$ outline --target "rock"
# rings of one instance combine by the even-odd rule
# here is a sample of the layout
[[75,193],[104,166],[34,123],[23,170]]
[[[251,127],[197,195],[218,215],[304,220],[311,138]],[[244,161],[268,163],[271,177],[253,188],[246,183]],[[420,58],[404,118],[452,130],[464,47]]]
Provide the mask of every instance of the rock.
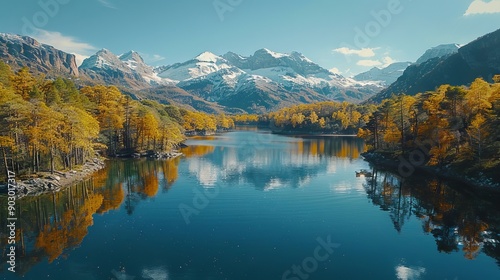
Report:
[[30,66],[32,71],[39,71],[47,73],[55,73],[75,76],[79,76],[79,70],[76,61],[75,56],[56,49],[51,46],[39,43],[39,42],[29,37],[9,34],[0,34],[0,54],[3,60],[12,66]]
[[50,175],[45,178],[47,179],[53,180],[57,181],[60,181],[61,179],[62,178],[56,175]]

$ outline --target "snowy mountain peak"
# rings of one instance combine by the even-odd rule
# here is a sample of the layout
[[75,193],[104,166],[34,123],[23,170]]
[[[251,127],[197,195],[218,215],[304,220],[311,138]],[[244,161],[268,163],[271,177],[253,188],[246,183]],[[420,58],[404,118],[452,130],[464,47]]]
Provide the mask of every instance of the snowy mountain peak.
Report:
[[146,64],[141,56],[133,50],[118,56],[106,49],[101,49],[94,55],[84,60],[79,69],[87,69],[99,73],[104,73],[105,76],[111,77],[110,79],[121,77],[125,83],[131,82],[133,86],[142,87],[149,85],[155,85],[166,84],[170,82],[169,80],[163,80],[157,76],[152,67]]
[[266,48],[262,48],[264,49],[257,50],[254,55],[254,56],[263,55],[261,54],[268,55],[272,56],[272,57],[277,59],[288,56],[288,55],[285,54],[272,51]]
[[160,78],[166,78],[176,82],[186,81],[199,78],[204,77],[216,72],[233,67],[227,60],[219,56],[207,51],[202,53],[193,59],[182,63],[177,63],[173,65],[155,68]]
[[214,62],[214,63],[219,61],[222,59],[221,57],[214,54],[210,52],[206,51],[197,56],[195,59],[201,62]]
[[123,68],[123,63],[117,56],[107,49],[103,48],[95,54],[84,60],[80,68],[83,69],[91,69],[95,68],[100,69],[119,69]]
[[140,62],[144,62],[143,58],[142,58],[138,52],[132,50],[119,56],[119,59],[123,61],[130,60],[132,60]]
[[114,55],[111,51],[105,48],[103,48],[99,50],[96,54],[112,54]]
[[309,63],[313,63],[313,61],[308,58],[301,53],[299,52],[293,51],[292,53],[291,51],[290,57],[292,57],[296,59],[302,60]]

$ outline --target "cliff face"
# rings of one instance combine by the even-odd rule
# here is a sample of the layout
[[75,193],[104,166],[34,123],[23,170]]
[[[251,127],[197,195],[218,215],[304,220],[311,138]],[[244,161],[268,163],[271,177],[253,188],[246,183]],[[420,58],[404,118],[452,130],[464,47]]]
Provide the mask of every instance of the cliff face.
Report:
[[9,64],[14,69],[26,66],[34,71],[51,74],[62,74],[74,76],[79,76],[78,68],[76,63],[75,56],[56,49],[50,46],[42,44],[35,40],[29,37],[0,33],[0,59]]

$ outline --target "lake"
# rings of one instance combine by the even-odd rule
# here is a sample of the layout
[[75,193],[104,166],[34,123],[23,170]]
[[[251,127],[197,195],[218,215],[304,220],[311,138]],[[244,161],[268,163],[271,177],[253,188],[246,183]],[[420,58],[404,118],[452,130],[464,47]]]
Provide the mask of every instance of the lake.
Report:
[[[105,168],[90,179],[58,193],[19,200],[16,236],[16,274],[8,271],[7,259],[6,198],[1,197],[0,222],[0,238],[3,251],[0,279],[170,279],[277,279],[500,279],[500,212],[497,205],[458,191],[459,187],[433,178],[415,177],[402,180],[395,174],[375,169],[360,157],[365,148],[363,141],[354,137],[287,137],[250,129],[213,136],[191,138],[182,158],[164,161],[146,160],[110,160]],[[356,177],[355,171],[367,169],[374,177]]]

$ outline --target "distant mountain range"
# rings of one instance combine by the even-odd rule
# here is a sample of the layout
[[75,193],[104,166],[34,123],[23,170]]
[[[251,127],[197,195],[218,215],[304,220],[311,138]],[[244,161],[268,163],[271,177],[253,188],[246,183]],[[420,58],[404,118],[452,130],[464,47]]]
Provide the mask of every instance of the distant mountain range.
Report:
[[102,50],[84,61],[79,70],[95,79],[101,77],[106,83],[117,83],[138,90],[147,90],[161,95],[163,86],[175,86],[193,95],[209,102],[214,102],[228,108],[236,108],[250,112],[264,112],[293,104],[329,100],[360,102],[381,89],[379,85],[371,83],[361,83],[349,78],[334,74],[314,63],[300,53],[283,54],[274,52],[267,49],[257,50],[251,57],[244,57],[231,52],[221,56],[209,52],[205,52],[186,62],[154,68],[146,65],[138,53],[132,52],[119,56],[113,54],[106,50]]
[[393,83],[401,76],[408,66],[412,64],[411,62],[396,62],[384,68],[373,67],[373,68],[366,72],[360,73],[352,78],[358,81],[368,82],[372,82],[378,84],[382,87],[386,87]]
[[400,78],[384,90],[372,97],[369,101],[374,102],[378,102],[393,95],[403,94],[414,95],[418,93],[433,90],[444,84],[457,85],[468,85],[474,80],[479,77],[491,82],[494,75],[500,74],[500,29],[481,37],[468,44],[461,47],[454,53],[446,55],[432,58],[419,64],[415,64],[408,67]]
[[411,65],[418,65],[432,59],[448,56],[457,53],[459,48],[459,44],[444,44],[432,48],[426,51],[415,63],[407,62],[398,62],[391,64],[385,68],[381,68],[375,67],[366,72],[361,73],[353,77],[355,80],[363,82],[370,82],[378,84],[385,88],[396,82],[398,78],[402,76],[405,70]]
[[431,90],[443,82],[454,84],[468,84],[476,77],[491,78],[493,72],[498,69],[498,44],[499,30],[460,48],[455,44],[441,45],[429,50],[413,64],[409,62],[398,62],[381,69],[375,68],[350,78],[335,74],[320,66],[298,52],[287,54],[274,52],[268,49],[257,50],[253,55],[247,57],[231,52],[220,56],[209,52],[205,52],[188,61],[167,66],[153,67],[145,63],[139,53],[132,51],[117,56],[104,48],[85,60],[80,67],[76,66],[75,56],[42,44],[29,37],[0,33],[0,58],[16,69],[25,66],[31,67],[32,71],[44,73],[50,76],[62,75],[73,79],[80,85],[102,83],[116,85],[126,93],[138,99],[147,98],[188,108],[206,111],[211,113],[224,111],[231,113],[249,112],[260,113],[295,104],[329,100],[359,102],[366,100],[379,101],[383,98],[403,92],[413,94],[420,91]]

